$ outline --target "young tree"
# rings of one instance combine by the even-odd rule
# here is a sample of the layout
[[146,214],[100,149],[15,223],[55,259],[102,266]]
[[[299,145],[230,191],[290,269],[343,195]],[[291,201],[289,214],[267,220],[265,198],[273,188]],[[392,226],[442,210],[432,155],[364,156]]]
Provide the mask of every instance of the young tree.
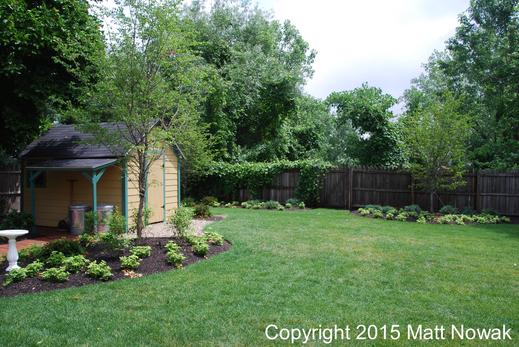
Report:
[[470,133],[470,123],[468,117],[458,112],[460,105],[451,95],[447,94],[442,100],[437,100],[426,103],[423,107],[405,115],[400,121],[404,132],[406,147],[410,161],[410,169],[417,181],[417,185],[430,193],[430,209],[433,213],[434,195],[441,190],[452,190],[465,183],[464,176],[466,165],[467,144]]
[[[130,152],[129,158],[135,171],[128,173],[136,178],[139,192],[139,202],[136,214],[136,232],[140,239],[144,226],[145,193],[148,185],[147,177],[153,163],[160,155],[158,150],[169,146],[180,141],[188,148],[202,148],[206,146],[203,132],[197,126],[195,101],[198,89],[192,87],[200,82],[198,72],[202,69],[197,64],[197,58],[189,53],[190,41],[180,27],[176,1],[167,1],[122,0],[116,2],[116,8],[108,12],[110,16],[106,23],[114,23],[114,32],[109,27],[105,30],[108,40],[108,54],[104,68],[102,81],[95,86],[83,119],[85,129],[95,135],[95,141]],[[103,127],[97,126],[100,119],[114,122],[115,126]],[[197,141],[198,146],[192,144]]]

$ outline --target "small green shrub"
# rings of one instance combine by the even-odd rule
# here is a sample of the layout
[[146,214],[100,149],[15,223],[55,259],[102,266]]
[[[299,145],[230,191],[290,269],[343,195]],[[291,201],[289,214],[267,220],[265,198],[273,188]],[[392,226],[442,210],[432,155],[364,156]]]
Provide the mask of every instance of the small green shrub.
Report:
[[79,237],[79,242],[82,247],[86,247],[87,248],[91,247],[96,244],[100,241],[100,238],[98,233],[91,234],[87,233],[82,233]]
[[263,206],[266,209],[276,209],[280,206],[281,206],[279,202],[272,200],[265,202]]
[[89,211],[85,213],[85,221],[83,234],[93,234],[96,232],[95,227],[96,222],[97,218],[97,213],[93,211]]
[[67,270],[63,267],[51,267],[41,273],[41,278],[46,281],[59,283],[67,281],[69,279],[70,273],[66,271]]
[[482,216],[483,215],[487,215],[496,216],[498,215],[497,211],[491,208],[486,208],[481,211]]
[[396,209],[394,207],[387,205],[381,207],[381,211],[385,214],[391,211],[396,211]]
[[103,281],[105,281],[109,280],[112,276],[112,274],[110,266],[103,260],[99,261],[100,262],[95,261],[91,262],[87,267],[87,275],[93,278],[99,279]]
[[128,247],[130,241],[121,234],[116,234],[109,231],[108,232],[102,233],[100,235],[100,242],[107,248],[111,251],[120,251]]
[[33,277],[40,273],[43,269],[44,267],[44,263],[38,260],[32,262],[25,267],[27,277]]
[[171,240],[166,243],[165,247],[168,253],[169,252],[178,252],[182,249],[181,248],[178,244]]
[[445,215],[450,214],[456,214],[458,213],[458,209],[455,207],[451,205],[444,205],[439,211],[440,213]]
[[109,232],[116,235],[121,235],[125,233],[126,231],[126,218],[119,212],[117,208],[115,208],[108,220],[108,232]]
[[203,239],[203,237],[191,234],[189,235],[187,235],[183,238],[191,245],[198,243],[206,241]]
[[136,256],[141,259],[147,257],[149,257],[151,254],[151,247],[149,246],[135,246],[131,248],[130,251],[131,254]]
[[465,207],[461,210],[461,214],[469,216],[475,215],[478,212],[472,208],[468,206],[466,207]]
[[302,201],[298,199],[294,198],[291,198],[286,200],[286,204],[289,204],[293,206],[298,206]]
[[138,256],[131,254],[133,255],[127,256],[121,256],[120,258],[121,268],[126,269],[135,270],[139,267],[141,260]]
[[179,236],[185,236],[192,222],[193,216],[193,209],[188,207],[178,207],[171,215],[170,220],[170,224],[174,226]]
[[292,204],[287,202],[285,205],[285,207],[288,209],[290,209],[294,206]]
[[85,269],[89,262],[89,260],[82,255],[75,255],[77,256],[73,256],[65,258],[63,262],[63,266],[64,266],[66,270],[72,273],[76,273]]
[[407,221],[408,216],[407,215],[406,213],[399,213],[395,218],[395,220],[400,221]]
[[212,215],[210,211],[209,206],[204,204],[196,204],[194,208],[194,216],[198,218],[207,218],[211,216]]
[[387,220],[391,220],[395,218],[395,214],[394,214],[390,212],[391,213],[387,213],[385,216],[385,217]]
[[415,204],[413,204],[411,205],[406,206],[402,209],[404,209],[404,211],[409,213],[414,212],[418,216],[422,210],[419,205]]
[[20,282],[27,278],[27,273],[26,269],[22,268],[17,268],[19,269],[13,269],[6,274],[3,284],[4,286],[8,286],[14,283]]
[[206,196],[202,198],[200,202],[201,204],[213,207],[219,207],[220,205],[220,204],[217,197],[212,196]]
[[204,238],[208,243],[218,245],[223,245],[224,243],[224,239],[222,235],[218,233],[209,231],[205,231],[207,232],[204,232]]
[[367,216],[371,214],[369,213],[371,213],[369,209],[364,208],[360,208],[356,211],[362,216]]
[[57,251],[62,253],[66,256],[72,256],[82,254],[84,254],[85,250],[81,245],[78,240],[73,240],[63,238],[47,243],[44,248],[48,254],[52,253],[53,251]]
[[32,245],[19,251],[19,257],[20,261],[28,262],[31,261],[38,260],[43,261],[48,255],[46,249],[42,246]]
[[427,220],[425,216],[420,216],[416,221],[417,223],[422,224],[426,224],[427,222]]
[[62,266],[65,259],[65,255],[62,252],[58,251],[52,251],[52,252],[46,261],[46,264],[51,267],[58,267]]
[[166,255],[167,257],[167,262],[173,265],[178,268],[178,267],[182,267],[182,263],[186,258],[183,254],[178,251],[168,251]]
[[371,210],[382,211],[382,207],[383,206],[379,205],[368,204],[363,207],[366,209]]
[[194,199],[190,197],[187,197],[183,199],[181,205],[183,207],[193,207],[196,203],[195,199]]
[[382,211],[378,211],[378,210],[373,213],[373,218],[384,218],[384,213],[383,215]]
[[192,246],[193,253],[198,256],[205,256],[207,253],[209,249],[209,247],[208,243],[204,241],[199,241],[201,242],[196,243],[193,245]]
[[0,222],[0,230],[11,229],[19,229],[30,230],[34,225],[34,221],[32,215],[24,212],[19,212],[15,210],[12,210],[3,217]]
[[299,209],[305,209],[306,207],[305,203],[304,202],[300,202],[298,205]]
[[281,205],[280,204],[277,208],[278,211],[284,211],[285,209],[285,207]]

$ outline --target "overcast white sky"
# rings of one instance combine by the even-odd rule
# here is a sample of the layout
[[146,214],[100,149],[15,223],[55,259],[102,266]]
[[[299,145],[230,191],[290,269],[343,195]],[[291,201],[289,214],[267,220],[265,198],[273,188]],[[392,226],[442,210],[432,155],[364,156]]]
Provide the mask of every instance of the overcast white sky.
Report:
[[434,49],[443,49],[445,41],[454,33],[458,20],[458,15],[469,7],[469,0],[280,0],[258,0],[259,6],[266,10],[272,10],[275,18],[279,20],[289,19],[299,30],[311,47],[317,51],[317,57],[313,66],[315,71],[313,79],[309,81],[305,89],[309,94],[323,99],[332,91],[349,90],[359,86],[364,82],[380,88],[398,98],[410,84],[410,80],[422,73],[422,64],[426,62]]

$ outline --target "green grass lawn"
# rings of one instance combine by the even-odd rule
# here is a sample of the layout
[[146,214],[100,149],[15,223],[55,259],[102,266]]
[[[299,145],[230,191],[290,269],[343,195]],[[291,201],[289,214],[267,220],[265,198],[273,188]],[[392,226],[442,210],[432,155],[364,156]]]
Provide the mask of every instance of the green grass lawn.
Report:
[[[504,324],[512,327],[513,341],[507,345],[519,345],[519,227],[515,225],[462,226],[430,225],[363,218],[339,210],[269,211],[234,209],[215,209],[215,213],[228,215],[224,221],[209,225],[210,229],[221,233],[234,244],[230,251],[180,270],[161,273],[139,279],[119,281],[58,291],[0,299],[0,346],[56,345],[123,346],[146,345],[262,345],[270,343],[264,336],[265,327],[272,323],[282,327],[312,328],[364,324],[384,325],[399,324],[403,335],[399,341],[376,340],[375,345],[417,345],[405,339],[407,324],[426,326],[460,324],[470,327],[500,327]],[[441,344],[457,346],[460,342],[447,340]],[[485,345],[478,340],[468,345]],[[362,344],[351,340],[347,345]]]

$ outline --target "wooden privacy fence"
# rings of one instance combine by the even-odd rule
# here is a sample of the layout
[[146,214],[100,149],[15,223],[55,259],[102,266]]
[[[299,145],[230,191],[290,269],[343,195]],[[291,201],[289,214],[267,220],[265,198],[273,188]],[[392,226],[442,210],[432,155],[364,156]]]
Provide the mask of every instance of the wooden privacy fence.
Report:
[[[414,190],[413,176],[409,172],[366,168],[335,168],[328,171],[324,177],[320,194],[320,207],[355,209],[368,204],[390,205],[396,207],[401,207],[412,204],[418,204],[424,209],[430,209],[430,196],[428,192]],[[442,192],[435,196],[433,202],[435,211],[447,204],[452,205],[460,209],[468,207],[478,210],[490,208],[501,214],[519,216],[519,171],[501,172],[486,170],[469,173],[465,176],[466,184],[453,191]],[[284,172],[274,179],[271,185],[263,188],[257,198],[265,200],[275,200],[283,202],[290,198],[294,199],[300,173],[296,170]],[[233,195],[237,200],[244,201],[252,198],[247,190],[241,189]]]
[[13,209],[20,211],[21,194],[20,167],[16,164],[11,165],[1,166],[0,169],[0,215],[1,215]]

